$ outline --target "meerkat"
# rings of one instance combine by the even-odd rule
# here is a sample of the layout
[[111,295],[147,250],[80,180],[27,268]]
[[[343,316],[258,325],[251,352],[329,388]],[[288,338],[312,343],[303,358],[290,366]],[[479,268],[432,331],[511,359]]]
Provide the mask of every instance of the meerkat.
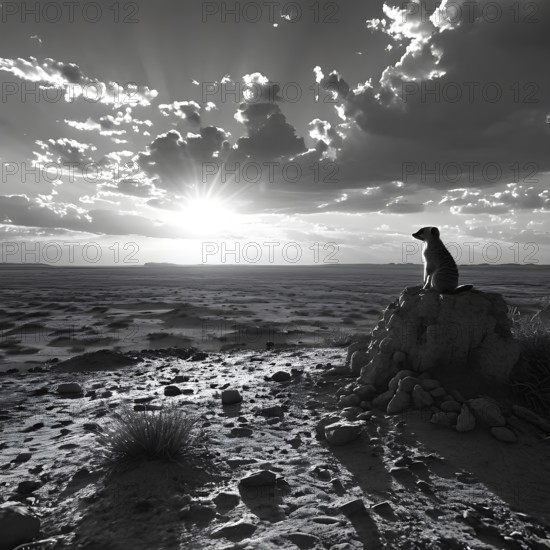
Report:
[[437,227],[423,227],[411,236],[426,243],[426,247],[424,251],[424,284],[423,289],[427,289],[432,288],[440,293],[449,294],[454,294],[472,289],[474,285],[464,285],[458,286],[458,268],[451,254],[440,239],[440,233]]

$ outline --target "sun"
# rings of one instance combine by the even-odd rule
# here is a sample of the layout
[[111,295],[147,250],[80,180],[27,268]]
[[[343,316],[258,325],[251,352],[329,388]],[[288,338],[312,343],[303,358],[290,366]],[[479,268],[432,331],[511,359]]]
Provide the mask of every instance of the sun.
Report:
[[211,197],[195,197],[187,200],[181,212],[182,217],[181,221],[185,226],[188,231],[206,234],[219,232],[223,230],[230,229],[236,218],[236,214],[227,202],[219,198]]

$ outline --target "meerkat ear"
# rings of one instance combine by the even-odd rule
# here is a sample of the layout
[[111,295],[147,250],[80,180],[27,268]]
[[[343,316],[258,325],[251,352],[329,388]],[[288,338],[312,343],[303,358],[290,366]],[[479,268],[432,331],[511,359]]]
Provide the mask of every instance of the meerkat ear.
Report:
[[437,227],[433,227],[432,226],[431,231],[432,236],[439,237],[440,234],[438,229]]

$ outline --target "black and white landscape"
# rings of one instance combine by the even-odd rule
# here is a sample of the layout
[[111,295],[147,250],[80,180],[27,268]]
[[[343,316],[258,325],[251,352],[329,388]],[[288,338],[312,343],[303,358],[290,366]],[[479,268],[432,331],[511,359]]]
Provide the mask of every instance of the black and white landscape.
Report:
[[550,5],[546,1],[465,0],[262,2],[176,1],[78,2],[3,2],[0,6],[0,550],[365,549],[542,549],[550,547],[550,228],[550,79],[548,72]]

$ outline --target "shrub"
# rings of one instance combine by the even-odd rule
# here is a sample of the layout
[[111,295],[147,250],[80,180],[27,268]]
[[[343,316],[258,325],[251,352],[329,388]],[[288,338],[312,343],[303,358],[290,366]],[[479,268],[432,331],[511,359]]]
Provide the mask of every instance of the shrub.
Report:
[[521,357],[517,368],[512,377],[512,384],[520,399],[524,404],[542,416],[550,418],[550,325],[541,319],[540,313],[549,307],[550,300],[546,297],[543,301],[543,306],[540,311],[531,316],[521,314],[517,307],[509,308],[509,313],[512,323],[512,334],[520,343],[522,348]]
[[197,426],[199,418],[186,412],[180,408],[173,405],[160,410],[150,411],[135,411],[126,405],[118,412],[114,414],[111,421],[105,424],[97,436],[100,450],[104,457],[115,462],[134,459],[173,459],[191,454],[205,439],[203,431]]

